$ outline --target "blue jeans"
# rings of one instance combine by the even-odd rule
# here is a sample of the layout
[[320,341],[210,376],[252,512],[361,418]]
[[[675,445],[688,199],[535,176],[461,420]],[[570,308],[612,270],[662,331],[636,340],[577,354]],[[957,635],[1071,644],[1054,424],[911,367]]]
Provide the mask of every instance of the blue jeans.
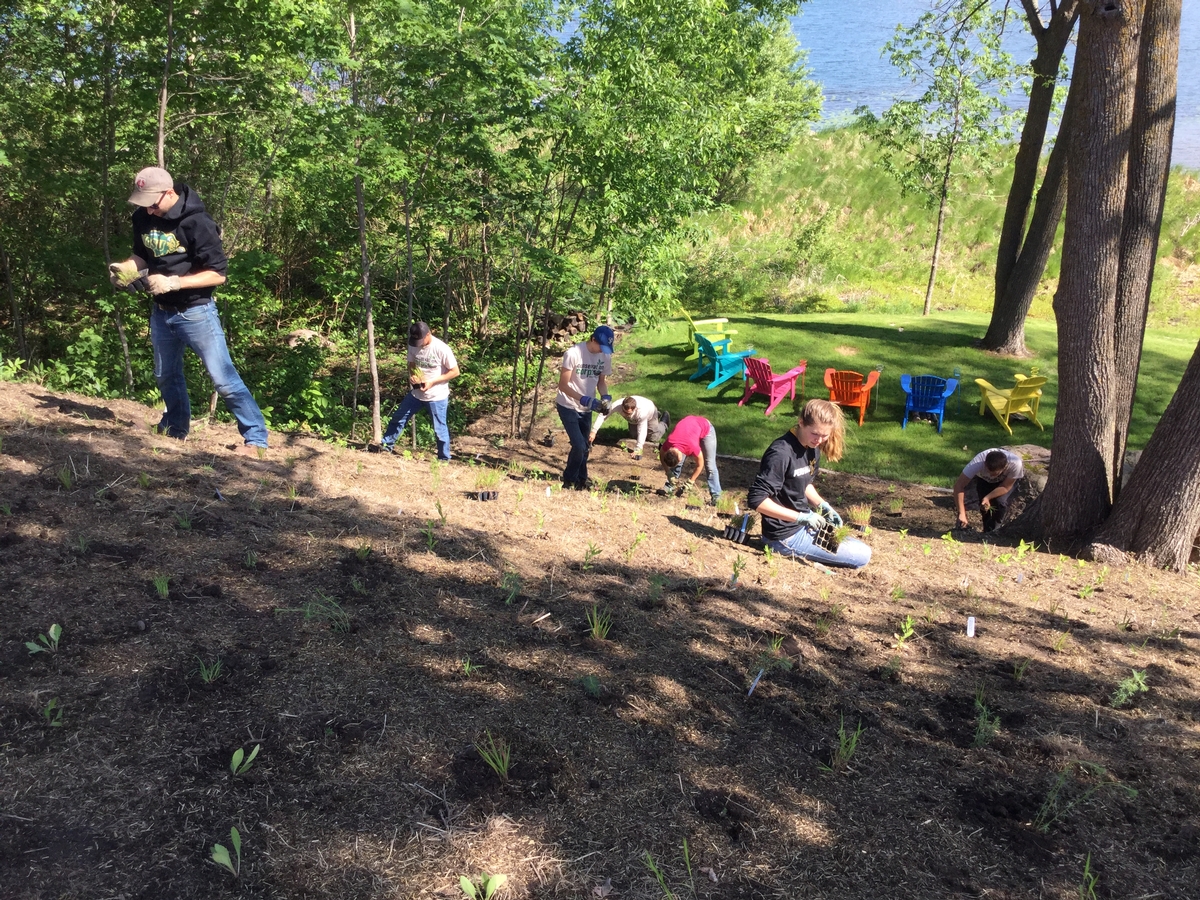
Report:
[[155,377],[165,404],[165,410],[159,428],[173,438],[184,439],[190,430],[191,406],[184,371],[184,350],[190,347],[202,361],[217,391],[237,421],[240,434],[246,444],[266,448],[268,443],[267,425],[262,412],[232,363],[215,303],[211,301],[203,305],[180,310],[165,310],[154,303],[151,313],[150,325]]
[[590,450],[588,435],[590,431],[591,411],[580,412],[556,403],[558,413],[569,440],[571,447],[562,477],[564,485],[585,484],[589,476],[587,466]]
[[[722,492],[716,458],[717,448],[716,428],[710,425],[709,433],[702,439],[701,446],[707,479],[707,484],[712,500],[716,500]],[[668,483],[677,481],[682,476],[683,462],[668,472]]]
[[433,424],[437,445],[437,458],[446,461],[451,459],[450,446],[450,437],[447,420],[448,399],[425,401],[415,397],[415,393],[410,391],[393,414],[382,437],[382,444],[391,449],[413,414],[422,409],[427,409]]
[[832,553],[815,545],[813,541],[815,534],[806,527],[802,527],[785,541],[766,540],[765,544],[783,556],[804,558],[830,566],[850,568],[863,568],[869,561],[872,554],[871,547],[863,542],[852,538],[842,541],[836,553]]

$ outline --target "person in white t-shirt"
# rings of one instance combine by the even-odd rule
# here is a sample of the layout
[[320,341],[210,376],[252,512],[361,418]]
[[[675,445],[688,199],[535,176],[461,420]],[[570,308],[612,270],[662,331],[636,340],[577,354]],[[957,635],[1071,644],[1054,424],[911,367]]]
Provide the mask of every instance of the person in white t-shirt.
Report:
[[433,335],[428,325],[422,321],[410,326],[407,352],[410,390],[391,417],[382,439],[383,447],[392,453],[395,442],[412,415],[422,408],[427,409],[432,421],[437,443],[438,460],[451,460],[450,437],[447,421],[449,382],[461,374],[454,354],[448,345]]
[[957,528],[969,528],[966,493],[969,489],[977,495],[983,521],[983,532],[990,532],[999,527],[1007,509],[1013,487],[1024,474],[1023,462],[1020,455],[1012,451],[1000,448],[992,448],[976,455],[963,470],[953,486],[953,490],[957,511]]
[[[589,438],[592,410],[607,410],[612,398],[608,393],[607,379],[611,372],[611,357],[614,341],[613,328],[601,324],[594,331],[590,339],[572,346],[564,355],[561,363],[556,406],[571,446],[563,476],[563,489],[587,490],[589,486],[587,466],[590,448]],[[594,397],[598,389],[601,395],[599,401]]]
[[[632,458],[640,460],[647,438],[654,445],[662,441],[671,422],[669,414],[664,410],[658,410],[654,403],[645,397],[630,395],[623,399],[617,410],[629,424],[629,436],[637,440]],[[589,444],[593,444],[600,428],[607,417],[601,412],[590,427]]]

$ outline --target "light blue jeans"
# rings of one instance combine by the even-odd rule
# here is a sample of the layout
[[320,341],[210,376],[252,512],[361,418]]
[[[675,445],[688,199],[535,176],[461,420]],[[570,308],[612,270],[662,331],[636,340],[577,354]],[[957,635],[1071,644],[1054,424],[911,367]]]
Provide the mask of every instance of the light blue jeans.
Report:
[[218,393],[237,422],[239,431],[246,444],[266,448],[268,443],[268,431],[263,413],[232,363],[215,303],[211,302],[182,310],[165,310],[154,303],[151,313],[150,325],[155,377],[165,404],[165,410],[159,426],[164,433],[179,440],[185,438],[190,430],[191,406],[184,371],[184,350],[191,348],[203,363]]
[[[709,433],[702,439],[701,447],[707,478],[707,484],[712,500],[715,502],[722,492],[716,458],[717,450],[717,439],[714,426],[710,425]],[[682,474],[683,464],[682,462],[668,472],[668,484],[678,481]]]
[[427,409],[433,424],[437,445],[437,458],[446,461],[451,459],[450,446],[450,437],[447,421],[448,399],[426,401],[416,398],[414,392],[410,391],[393,414],[382,437],[382,444],[388,448],[392,448],[412,415],[422,409]]
[[799,557],[830,566],[856,569],[864,567],[870,560],[872,553],[871,547],[860,540],[848,538],[840,543],[837,553],[832,553],[815,545],[813,540],[816,535],[806,527],[802,527],[785,541],[768,540],[763,542],[775,552],[788,557]]

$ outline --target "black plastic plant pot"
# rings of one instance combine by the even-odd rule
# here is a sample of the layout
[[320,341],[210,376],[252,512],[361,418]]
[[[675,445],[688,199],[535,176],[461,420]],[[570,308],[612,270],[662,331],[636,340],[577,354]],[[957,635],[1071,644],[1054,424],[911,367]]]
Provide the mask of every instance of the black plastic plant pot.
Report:
[[747,531],[733,525],[725,526],[724,533],[724,538],[735,543],[744,544],[747,538]]
[[481,502],[495,500],[498,496],[498,491],[492,490],[481,490],[476,492],[476,499]]
[[826,521],[815,536],[813,540],[815,546],[832,553],[836,553],[841,543],[837,536],[837,529],[830,523]]

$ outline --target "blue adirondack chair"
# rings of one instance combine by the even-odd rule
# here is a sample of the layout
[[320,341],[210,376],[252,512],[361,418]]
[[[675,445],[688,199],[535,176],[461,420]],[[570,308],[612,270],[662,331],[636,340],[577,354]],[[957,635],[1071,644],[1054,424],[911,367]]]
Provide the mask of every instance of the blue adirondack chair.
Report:
[[699,349],[698,367],[696,373],[690,377],[688,381],[697,381],[711,374],[712,379],[706,389],[711,389],[738,375],[745,377],[745,358],[755,354],[753,348],[733,353],[728,351],[729,339],[714,341],[697,332],[694,336]]
[[930,375],[911,376],[906,374],[900,377],[901,386],[906,395],[906,402],[902,428],[906,428],[910,415],[915,412],[936,415],[938,434],[942,431],[946,400],[954,393],[958,385],[958,380],[954,378],[946,379]]

